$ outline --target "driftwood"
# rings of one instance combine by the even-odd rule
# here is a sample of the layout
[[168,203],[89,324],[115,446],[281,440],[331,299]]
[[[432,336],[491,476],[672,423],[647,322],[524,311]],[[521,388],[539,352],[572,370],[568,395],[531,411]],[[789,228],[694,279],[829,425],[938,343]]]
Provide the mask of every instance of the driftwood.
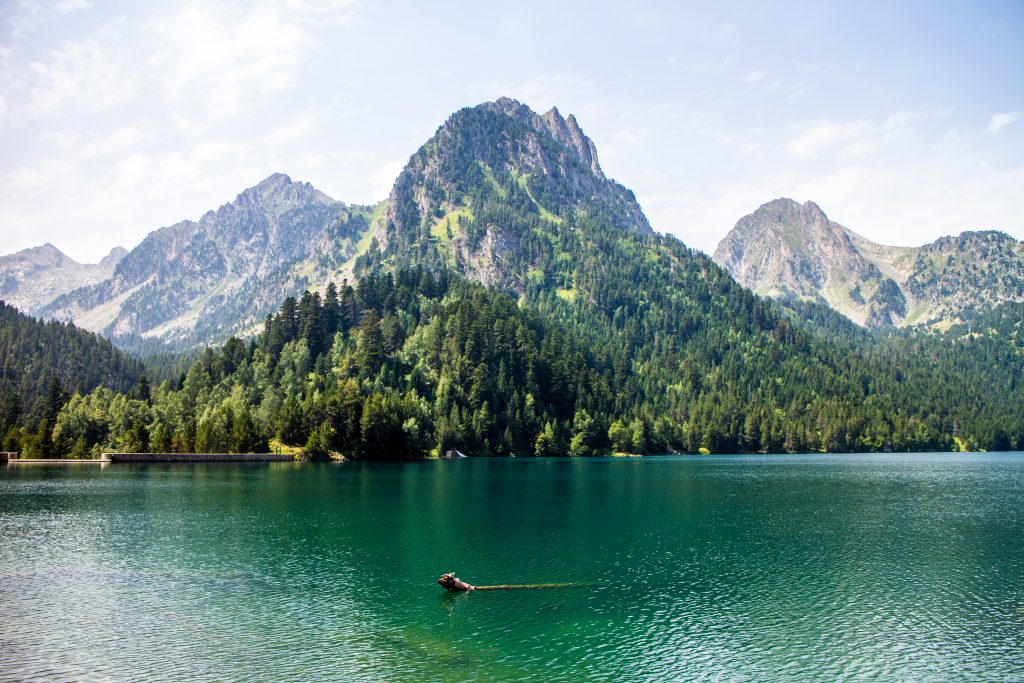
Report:
[[450,592],[460,592],[480,590],[504,590],[527,589],[559,588],[580,586],[584,584],[564,583],[530,584],[506,584],[479,586],[475,586],[467,583],[457,578],[453,571],[442,575],[436,582]]

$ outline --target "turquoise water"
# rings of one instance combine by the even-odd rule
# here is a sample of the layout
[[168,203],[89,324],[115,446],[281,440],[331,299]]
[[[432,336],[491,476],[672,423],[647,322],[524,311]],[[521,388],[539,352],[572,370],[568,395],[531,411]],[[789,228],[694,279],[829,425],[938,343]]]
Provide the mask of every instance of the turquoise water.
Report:
[[[568,460],[467,460],[388,464],[263,464],[12,466],[0,470],[0,680],[595,680],[1024,680],[1024,454],[976,455],[927,454],[882,456],[759,456]],[[575,588],[447,594],[433,582],[445,570],[475,584],[576,582]]]

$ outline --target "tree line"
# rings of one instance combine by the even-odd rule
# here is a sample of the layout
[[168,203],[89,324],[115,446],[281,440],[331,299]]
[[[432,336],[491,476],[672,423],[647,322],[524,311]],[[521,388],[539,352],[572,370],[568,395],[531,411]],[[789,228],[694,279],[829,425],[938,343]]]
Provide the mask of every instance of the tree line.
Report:
[[[23,450],[39,453],[40,439],[52,454],[84,457],[103,451],[251,452],[284,445],[299,446],[308,458],[327,457],[331,452],[362,459],[419,458],[455,449],[471,455],[520,456],[588,455],[614,452],[647,453],[950,450],[961,444],[973,448],[1021,448],[1020,405],[1004,402],[1020,395],[1019,362],[1019,340],[978,335],[965,342],[955,334],[862,339],[834,345],[744,290],[731,320],[745,320],[746,339],[723,325],[715,327],[690,322],[686,310],[651,306],[646,315],[602,315],[594,305],[583,307],[554,295],[535,293],[536,303],[483,287],[447,270],[412,269],[367,274],[353,283],[288,299],[265,322],[263,332],[247,343],[234,337],[218,349],[205,349],[186,372],[153,388],[144,376],[127,392],[102,386],[70,396],[47,426],[20,429]],[[950,395],[953,386],[973,378],[996,398],[980,403]],[[732,285],[705,277],[711,297]],[[1006,334],[1014,334],[1009,313],[1002,317]],[[1012,378],[992,385],[996,376]]]

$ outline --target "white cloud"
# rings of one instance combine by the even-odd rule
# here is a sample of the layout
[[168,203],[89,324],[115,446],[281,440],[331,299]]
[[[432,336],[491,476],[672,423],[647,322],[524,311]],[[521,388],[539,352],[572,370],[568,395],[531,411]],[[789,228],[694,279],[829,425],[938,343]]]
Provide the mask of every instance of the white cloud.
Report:
[[786,146],[790,155],[799,159],[812,159],[820,156],[824,153],[832,151],[839,147],[864,138],[870,128],[866,121],[857,121],[842,123],[829,120],[820,120],[811,123],[799,129],[792,134]]
[[[347,98],[322,94],[317,86],[304,91],[309,103],[297,107],[279,95],[300,86],[326,65],[312,60],[342,37],[338,29],[358,23],[356,0],[177,1],[135,12],[91,15],[68,31],[88,2],[72,1],[28,6],[20,20],[0,23],[35,30],[25,38],[8,33],[0,50],[0,145],[7,151],[0,165],[0,253],[51,240],[78,259],[95,260],[117,243],[130,247],[152,229],[187,218],[195,218],[275,171],[309,173],[310,169],[325,169],[319,176],[341,177],[346,191],[356,177],[386,195],[398,169],[374,180],[347,169],[336,171],[339,162],[312,135],[328,116],[335,122],[351,113]],[[336,54],[329,63],[333,73],[345,65]],[[68,15],[58,24],[60,11]]]
[[315,44],[312,35],[271,6],[249,10],[225,4],[190,2],[176,8],[173,12],[156,17],[150,24],[154,43],[160,46],[149,59],[149,67],[161,75],[163,96],[168,102],[174,104],[198,100],[205,104],[207,116],[216,119],[231,117],[240,113],[252,93],[265,94],[289,90],[296,85],[299,65]]
[[901,110],[889,115],[882,124],[882,129],[885,134],[900,134],[912,129],[916,124],[924,118],[924,115],[920,112]]
[[66,14],[77,11],[84,10],[88,10],[94,7],[93,3],[88,0],[60,0],[53,5],[53,9],[59,14]]
[[1014,111],[1012,112],[1006,112],[998,113],[992,116],[990,123],[985,132],[991,135],[997,135],[1006,127],[1010,125],[1019,119],[1021,115],[1021,111]]
[[831,155],[844,159],[851,159],[864,157],[913,134],[923,115],[919,112],[897,111],[880,123],[864,120],[841,122],[825,119],[817,120],[794,128],[786,144],[786,151],[796,159],[809,160]]
[[833,63],[828,63],[806,62],[798,60],[796,63],[797,68],[803,73],[808,74],[814,74],[819,73],[830,74],[834,72],[836,65]]
[[766,71],[760,70],[753,70],[743,75],[740,80],[747,83],[753,83],[764,79],[767,75]]
[[726,22],[719,25],[712,34],[712,39],[714,43],[719,44],[731,43],[735,42],[737,34],[736,26],[730,22]]
[[294,17],[301,21],[311,22],[319,25],[328,24],[347,27],[353,25],[357,17],[357,10],[358,0],[286,0],[283,4],[283,10],[286,15]]
[[137,148],[146,138],[145,124],[119,126],[108,135],[85,145],[79,152],[81,158],[88,159],[125,153]]
[[151,134],[151,122],[144,120],[136,124],[117,127],[111,131],[84,141],[85,133],[77,129],[44,131],[40,137],[59,151],[64,161],[75,162],[129,153],[137,149]]
[[35,164],[19,168],[5,175],[3,179],[3,192],[0,196],[5,199],[12,199],[14,195],[52,192],[55,187],[59,187],[63,180],[74,175],[74,166],[72,162],[61,158],[43,159]]
[[749,157],[759,151],[764,147],[764,143],[755,139],[739,139],[729,134],[722,130],[716,129],[710,132],[710,137],[718,146],[718,152],[732,156]]
[[943,149],[952,147],[960,143],[965,137],[959,127],[954,127],[947,129],[942,138],[935,146],[939,149]]
[[689,64],[684,68],[688,71],[695,73],[719,73],[725,70],[729,64],[729,60],[724,60],[720,61],[705,61]]
[[20,40],[26,38],[36,29],[52,20],[83,10],[89,10],[93,8],[93,3],[87,0],[57,0],[53,2],[46,2],[38,0],[17,0],[5,3],[0,22],[8,24],[11,37]]
[[313,108],[308,108],[287,123],[275,129],[264,137],[264,143],[271,146],[287,145],[303,138],[315,131],[319,122],[318,112]]
[[[234,197],[241,189],[253,185],[268,174],[267,165],[252,147],[213,140],[175,151],[150,153],[139,151],[111,157],[86,158],[79,156],[49,158],[16,170],[0,178],[0,224],[5,226],[3,238],[5,252],[37,244],[47,239],[59,243],[60,248],[77,260],[95,261],[115,245],[133,247],[148,231],[189,218],[194,219]],[[134,134],[115,131],[104,142],[129,139]],[[54,234],[56,226],[74,226],[61,232],[57,238]]]
[[187,115],[178,111],[172,111],[169,115],[170,122],[175,130],[190,139],[196,138],[208,132],[213,128],[212,123],[206,120],[202,121],[198,121]]
[[49,114],[69,115],[74,113],[103,111],[130,101],[136,97],[136,78],[124,66],[126,60],[117,46],[117,36],[108,33],[101,37],[63,43],[43,60],[30,63],[28,67],[34,85],[29,95],[28,113],[33,116]]

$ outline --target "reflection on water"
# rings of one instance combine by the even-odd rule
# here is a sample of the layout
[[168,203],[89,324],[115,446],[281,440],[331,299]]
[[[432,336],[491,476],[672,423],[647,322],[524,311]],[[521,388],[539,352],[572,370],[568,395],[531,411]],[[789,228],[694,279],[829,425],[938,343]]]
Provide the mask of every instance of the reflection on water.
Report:
[[[0,680],[423,680],[744,679],[748,680],[897,679],[1010,680],[1024,678],[1024,455],[959,455],[655,458],[620,460],[470,460],[391,464],[168,464],[0,469]],[[447,593],[434,583],[439,573],[453,570],[470,584],[581,584],[574,588]]]

